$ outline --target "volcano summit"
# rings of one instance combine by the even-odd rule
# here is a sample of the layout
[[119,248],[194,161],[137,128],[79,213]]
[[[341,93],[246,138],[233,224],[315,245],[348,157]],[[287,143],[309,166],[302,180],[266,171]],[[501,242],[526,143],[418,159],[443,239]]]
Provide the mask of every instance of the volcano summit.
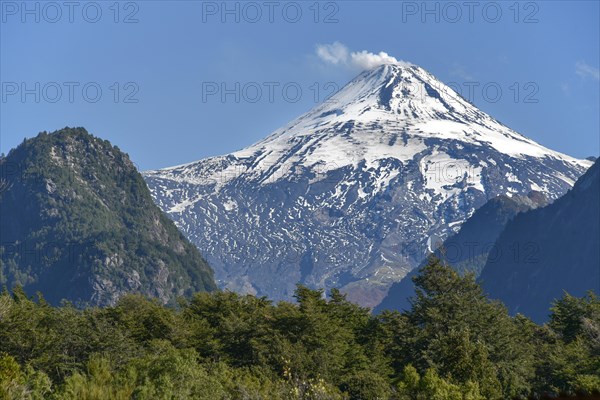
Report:
[[495,196],[521,194],[536,190],[553,200],[561,196],[592,163],[550,150],[514,131],[480,110],[422,68],[406,63],[385,64],[361,73],[327,101],[291,122],[257,143],[237,152],[165,169],[145,172],[144,176],[155,200],[192,242],[196,244],[215,271],[217,282],[223,288],[266,296],[274,300],[290,298],[298,281],[312,287],[341,288],[350,299],[366,306],[375,306],[382,300],[391,284],[399,280],[423,259],[433,239],[443,239],[455,232],[476,209]]

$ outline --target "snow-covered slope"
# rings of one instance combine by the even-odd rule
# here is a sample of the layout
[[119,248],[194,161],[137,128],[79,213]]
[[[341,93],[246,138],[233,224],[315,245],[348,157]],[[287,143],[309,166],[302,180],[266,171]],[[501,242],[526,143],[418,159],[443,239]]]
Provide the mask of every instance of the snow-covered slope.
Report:
[[226,155],[144,174],[157,204],[170,215],[191,241],[197,244],[215,271],[220,287],[267,296],[274,299],[289,299],[297,282],[318,287],[340,287],[354,300],[373,307],[385,296],[387,289],[421,261],[431,237],[444,238],[457,231],[464,220],[489,199],[500,194],[525,194],[532,190],[542,191],[550,198],[557,198],[566,191],[591,163],[550,150],[519,134],[479,110],[422,68],[404,63],[385,65],[363,72],[327,101],[248,148]]

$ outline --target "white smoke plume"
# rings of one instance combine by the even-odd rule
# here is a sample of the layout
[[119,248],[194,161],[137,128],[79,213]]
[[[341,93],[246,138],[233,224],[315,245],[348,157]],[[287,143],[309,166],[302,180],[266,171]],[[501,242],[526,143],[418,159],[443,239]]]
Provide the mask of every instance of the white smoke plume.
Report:
[[337,41],[331,44],[319,44],[316,48],[316,52],[318,57],[325,62],[335,65],[343,65],[362,70],[375,68],[380,65],[393,63],[396,64],[408,64],[382,51],[377,54],[364,50],[351,53],[347,46]]

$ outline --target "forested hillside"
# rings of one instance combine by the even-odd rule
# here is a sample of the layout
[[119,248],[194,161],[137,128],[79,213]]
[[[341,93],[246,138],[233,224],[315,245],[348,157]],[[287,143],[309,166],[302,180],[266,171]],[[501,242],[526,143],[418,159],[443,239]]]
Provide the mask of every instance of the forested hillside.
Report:
[[[472,272],[477,278],[482,270],[497,238],[508,222],[519,213],[547,204],[547,200],[544,195],[538,192],[532,191],[526,196],[515,195],[511,197],[503,195],[493,198],[476,210],[472,216],[467,219],[458,232],[448,238],[434,251],[435,255],[450,265],[460,274]],[[375,313],[387,309],[403,310],[410,308],[409,298],[415,295],[413,279],[427,263],[427,257],[418,267],[410,271],[402,280],[393,284],[383,301],[375,309]],[[434,242],[431,246],[435,248],[436,244]]]
[[485,290],[491,297],[502,301],[512,314],[523,313],[539,323],[547,321],[548,310],[553,300],[562,296],[565,291],[575,296],[582,296],[588,291],[600,292],[600,161],[596,161],[594,165],[578,180],[570,191],[550,205],[520,214],[508,223],[494,245],[494,256],[488,258],[480,277]]
[[600,387],[600,300],[592,294],[583,298],[566,297],[555,302],[549,324],[540,327],[523,316],[510,317],[503,305],[487,300],[471,274],[463,277],[433,258],[415,279],[416,295],[411,309],[403,313],[387,311],[375,316],[366,309],[350,303],[334,289],[325,300],[322,292],[298,286],[295,296],[297,301],[274,304],[266,299],[226,292],[198,293],[175,310],[138,295],[126,295],[113,307],[79,310],[68,304],[53,308],[43,298],[29,299],[20,288],[0,295],[0,399],[207,399],[282,399],[389,399],[458,400],[532,398],[545,394],[599,393]]
[[67,299],[79,305],[113,305],[125,293],[139,293],[158,298],[163,303],[175,303],[177,297],[200,291],[216,289],[212,271],[196,247],[187,240],[153,202],[150,193],[137,169],[129,157],[107,141],[95,137],[82,128],[66,128],[52,133],[41,132],[37,137],[27,140],[0,159],[0,285],[22,285],[27,293],[34,294],[40,290],[51,304],[58,305],[61,299]]

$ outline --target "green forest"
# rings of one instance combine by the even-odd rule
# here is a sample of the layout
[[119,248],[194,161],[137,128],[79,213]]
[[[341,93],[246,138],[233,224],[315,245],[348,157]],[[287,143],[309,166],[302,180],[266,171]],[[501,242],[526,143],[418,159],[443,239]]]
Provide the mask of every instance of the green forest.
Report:
[[212,271],[195,246],[188,241],[169,218],[156,206],[142,177],[127,155],[105,140],[95,137],[82,128],[66,128],[53,133],[41,132],[37,137],[25,140],[5,157],[0,157],[0,182],[6,185],[5,190],[0,190],[0,285],[11,287],[18,283],[28,292],[41,291],[49,303],[57,306],[62,298],[72,299],[77,307],[112,304],[121,294],[133,291],[176,304],[177,294],[188,296],[195,292],[216,290]]
[[540,327],[521,315],[512,318],[501,303],[488,300],[472,275],[462,276],[433,257],[414,280],[417,290],[410,309],[402,313],[387,311],[376,315],[350,302],[336,289],[327,294],[298,285],[294,302],[273,303],[267,299],[227,292],[199,293],[171,308],[137,294],[124,295],[114,307],[79,309],[66,302],[53,308],[41,295],[30,299],[19,286],[0,294],[0,399],[75,399],[79,400],[160,399],[299,399],[314,400],[336,399],[461,400],[538,398],[550,395],[592,394],[600,392],[600,300],[592,293],[581,299],[566,295],[554,303],[548,323]]

